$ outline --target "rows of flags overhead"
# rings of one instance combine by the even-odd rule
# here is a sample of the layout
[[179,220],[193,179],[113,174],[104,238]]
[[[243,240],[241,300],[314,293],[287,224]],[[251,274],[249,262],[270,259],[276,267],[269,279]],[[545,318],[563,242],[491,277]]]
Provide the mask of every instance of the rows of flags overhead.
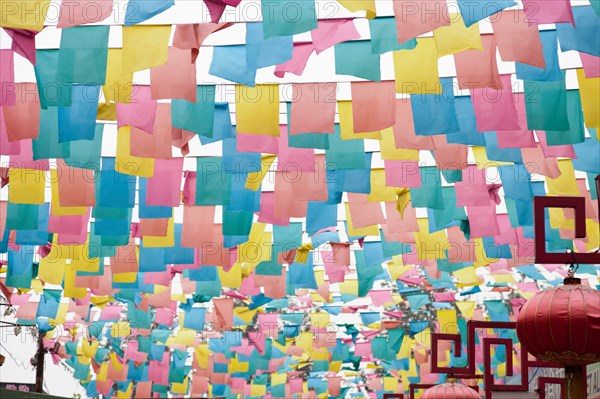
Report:
[[[596,177],[600,172],[600,2],[573,6],[570,1],[524,0],[393,1],[393,15],[377,13],[386,6],[375,0],[338,0],[347,11],[342,18],[320,18],[318,1],[262,0],[262,21],[228,21],[225,10],[245,4],[234,0],[203,0],[211,22],[154,25],[151,18],[177,14],[179,4],[171,0],[129,1],[122,28],[109,25],[116,12],[112,1],[61,1],[57,18],[58,48],[35,46],[54,28],[44,26],[54,3],[38,0],[2,4],[0,66],[0,144],[2,189],[0,200],[0,290],[16,311],[9,317],[45,332],[47,340],[62,343],[52,358],[68,365],[89,396],[146,397],[184,396],[382,398],[384,393],[407,392],[410,383],[438,383],[444,377],[431,373],[430,332],[463,332],[467,320],[513,321],[521,305],[537,291],[560,283],[567,272],[565,265],[535,265],[533,258],[533,196],[583,196],[586,200],[587,237],[575,238],[572,211],[548,209],[545,226],[547,251],[592,252],[600,246]],[[492,359],[495,377],[508,385],[520,376],[507,370],[506,354],[498,349]],[[598,265],[581,265],[578,271],[589,286],[598,288]],[[461,366],[465,362],[445,346],[440,351],[442,364]],[[315,78],[302,75],[327,57],[331,62]],[[226,41],[240,25],[245,31],[243,43]],[[236,90],[233,99],[220,96],[226,86]],[[23,80],[22,65],[32,69],[32,75]],[[212,37],[221,37],[219,44],[206,44]],[[331,75],[337,78],[329,82],[317,78]]]

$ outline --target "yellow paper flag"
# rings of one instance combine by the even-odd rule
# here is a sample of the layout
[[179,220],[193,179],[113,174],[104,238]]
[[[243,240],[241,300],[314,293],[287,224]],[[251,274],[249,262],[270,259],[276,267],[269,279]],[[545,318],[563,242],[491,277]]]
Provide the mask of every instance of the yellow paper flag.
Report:
[[600,129],[600,78],[586,78],[583,69],[577,69],[577,75],[585,123],[586,127]]
[[571,159],[562,159],[558,161],[558,166],[561,173],[556,179],[546,177],[546,183],[548,187],[548,194],[552,196],[580,196],[580,192],[575,179],[575,173]]
[[236,113],[237,123],[236,128],[237,132],[249,134],[256,134],[272,136],[280,136],[279,119],[279,84],[262,84],[255,87],[251,87],[240,85],[236,85]]
[[419,260],[436,259],[446,259],[446,254],[445,250],[450,246],[444,229],[433,233],[429,233],[428,219],[419,218],[417,221],[419,228],[419,232],[414,233],[417,251]]
[[276,155],[267,155],[261,157],[261,170],[256,172],[252,172],[248,173],[245,184],[245,188],[249,189],[253,191],[257,191],[261,186],[262,182],[267,174],[271,166],[277,157]]
[[440,330],[442,333],[449,334],[458,334],[457,314],[455,309],[440,309],[436,311],[438,319]]
[[143,70],[165,64],[167,60],[168,46],[170,38],[171,29],[171,25],[136,25],[134,26],[124,26],[122,32],[123,43],[122,60],[122,69],[125,73],[129,73]]
[[408,94],[440,94],[442,91],[439,79],[438,66],[438,57],[434,38],[419,38],[417,41],[417,47],[412,50],[401,50],[393,52],[396,87],[396,92]]
[[49,8],[50,0],[21,0],[19,1],[0,1],[0,26],[4,28],[10,28],[30,30],[38,32],[43,29],[45,21]]
[[349,207],[349,203],[345,203],[346,219],[347,223],[348,235],[355,237],[370,236],[379,236],[379,228],[377,224],[372,225],[361,228],[354,228],[352,221]]
[[40,259],[38,277],[45,282],[50,284],[61,285],[64,277],[66,265],[66,260],[63,259],[51,258],[48,256]]
[[340,136],[342,140],[359,139],[373,139],[378,140],[382,139],[380,131],[366,132],[354,132],[354,124],[352,102],[347,100],[341,100],[337,102],[338,108],[338,113],[340,125]]
[[366,11],[366,16],[369,20],[375,18],[376,14],[375,0],[338,0],[339,3],[349,11],[351,12]]
[[118,129],[117,138],[117,146],[115,164],[115,171],[124,174],[145,177],[153,177],[154,173],[154,159],[150,158],[144,158],[132,156],[130,152],[130,126],[123,126]]
[[456,305],[459,309],[464,318],[468,320],[472,319],[474,315],[475,306],[476,302],[474,301],[455,301]]
[[[88,207],[65,207],[60,205],[58,183],[60,177],[56,169],[50,169],[51,183],[51,214],[55,216],[67,216],[84,215],[88,211]],[[94,177],[94,173],[90,170],[88,175],[92,180]]]
[[[114,102],[127,103],[131,102],[133,77],[133,72],[125,72],[123,68],[123,60],[122,49],[116,49],[112,48],[108,50],[106,73],[106,78],[105,85],[101,87],[107,103]],[[107,105],[105,110],[100,110],[100,104],[98,114],[111,114],[111,111]],[[103,119],[99,115],[98,119]],[[116,107],[112,107],[113,111]]]
[[11,168],[9,171],[10,184],[9,185],[8,196],[9,202],[21,204],[44,204],[44,193],[46,178],[46,172],[39,170],[15,168]]
[[438,57],[442,57],[448,55],[458,53],[467,50],[483,50],[479,28],[479,24],[474,24],[467,28],[460,14],[449,14],[450,26],[442,26],[433,31]]
[[394,132],[393,127],[385,129],[381,131],[381,138],[380,142],[381,158],[384,160],[404,160],[419,161],[419,151],[414,149],[405,149],[397,148],[395,140]]
[[143,236],[143,246],[148,248],[153,247],[174,247],[175,243],[174,230],[174,220],[172,216],[168,221],[167,228],[167,234],[164,236]]
[[383,168],[373,168],[371,171],[370,183],[371,187],[370,193],[368,196],[368,202],[391,202],[396,201],[397,197],[396,192],[396,188],[392,187],[386,186],[386,181],[385,172]]

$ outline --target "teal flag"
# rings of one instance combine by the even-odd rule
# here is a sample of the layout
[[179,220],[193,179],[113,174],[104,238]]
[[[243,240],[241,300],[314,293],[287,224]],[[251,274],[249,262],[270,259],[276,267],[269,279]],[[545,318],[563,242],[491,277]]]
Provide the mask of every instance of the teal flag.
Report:
[[197,158],[196,200],[194,204],[203,206],[218,205],[229,205],[231,194],[231,179],[232,175],[225,173],[224,163],[221,157],[207,157],[205,158]]
[[57,70],[59,55],[59,50],[36,50],[36,64],[34,68],[40,100],[41,108],[46,108],[50,106],[70,106],[72,99],[72,85],[57,80]]
[[329,137],[329,148],[326,152],[326,162],[335,170],[347,170],[362,169],[370,167],[370,165],[366,165],[365,158],[364,139],[348,140],[342,140],[341,137],[339,124],[335,124],[334,133],[326,136]]
[[68,158],[70,155],[70,148],[69,143],[60,143],[59,140],[58,115],[58,107],[53,107],[40,110],[40,126],[38,138],[32,140],[33,159],[35,160],[55,158]]
[[547,144],[551,146],[558,145],[576,144],[585,141],[585,132],[581,101],[579,91],[577,90],[568,90],[566,96],[567,116],[569,124],[569,129],[564,131],[552,130],[546,130],[546,136]]
[[528,129],[533,130],[540,130],[565,131],[570,130],[570,126],[567,109],[567,94],[564,80],[543,82],[541,81],[527,81],[526,79],[524,89]]
[[368,80],[378,82],[381,80],[380,59],[380,55],[372,53],[370,41],[349,41],[335,45],[335,70],[337,75],[349,75]]
[[384,17],[369,19],[369,25],[371,37],[372,54],[382,54],[390,51],[405,50],[411,50],[417,47],[417,42],[415,38],[410,39],[403,43],[399,43],[397,36],[396,19],[393,16],[389,17]]
[[215,108],[215,97],[216,89],[214,85],[197,86],[197,99],[195,103],[179,99],[173,99],[171,105],[172,110],[171,115],[173,128],[174,127],[193,132],[199,135],[212,138],[213,136],[213,127]]
[[62,82],[95,85],[102,85],[105,83],[108,48],[108,39],[110,26],[76,26],[62,29],[60,48],[56,79]]
[[263,20],[263,30],[265,38],[277,36],[285,36],[297,34],[310,31],[317,28],[317,20],[316,9],[314,0],[262,0],[261,4]]

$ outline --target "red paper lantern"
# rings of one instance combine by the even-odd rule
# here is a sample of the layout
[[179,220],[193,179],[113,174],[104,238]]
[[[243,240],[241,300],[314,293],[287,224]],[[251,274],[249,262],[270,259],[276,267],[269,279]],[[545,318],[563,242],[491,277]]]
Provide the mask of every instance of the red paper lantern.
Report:
[[448,378],[447,382],[443,384],[437,385],[426,390],[422,393],[421,399],[480,399],[482,398],[480,394],[474,390],[464,385],[457,382],[452,378]]
[[583,366],[600,361],[600,291],[595,290],[581,285],[581,280],[576,278],[567,278],[563,285],[539,293],[523,305],[518,316],[516,330],[522,346],[525,350],[539,359],[546,362],[566,366]]

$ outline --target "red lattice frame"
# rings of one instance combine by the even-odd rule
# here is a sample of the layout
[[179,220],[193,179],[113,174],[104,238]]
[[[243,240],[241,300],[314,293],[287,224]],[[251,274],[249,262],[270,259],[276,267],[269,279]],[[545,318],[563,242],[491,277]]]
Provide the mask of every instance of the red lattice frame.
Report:
[[545,208],[570,208],[575,210],[575,238],[584,238],[586,235],[586,222],[585,197],[554,197],[540,196],[534,198],[534,215],[535,237],[535,262],[541,264],[569,264],[573,263],[586,264],[596,264],[600,263],[600,252],[586,253],[578,253],[575,255],[571,253],[558,253],[546,252],[545,239]]
[[486,397],[491,399],[494,391],[523,392],[528,390],[528,372],[531,367],[563,368],[562,367],[538,361],[530,361],[527,352],[522,350],[520,355],[521,373],[520,383],[515,385],[504,385],[495,383],[491,364],[491,346],[504,346],[507,353],[507,375],[512,376],[514,372],[513,367],[513,341],[507,338],[485,337],[480,341],[484,352],[484,376],[476,375],[475,351],[476,347],[475,339],[477,329],[516,329],[516,322],[495,322],[471,320],[467,324],[467,367],[443,367],[438,365],[438,353],[439,341],[451,341],[456,355],[461,357],[461,336],[457,334],[443,334],[433,333],[431,341],[431,373],[451,374],[457,378],[466,379],[483,377]]

